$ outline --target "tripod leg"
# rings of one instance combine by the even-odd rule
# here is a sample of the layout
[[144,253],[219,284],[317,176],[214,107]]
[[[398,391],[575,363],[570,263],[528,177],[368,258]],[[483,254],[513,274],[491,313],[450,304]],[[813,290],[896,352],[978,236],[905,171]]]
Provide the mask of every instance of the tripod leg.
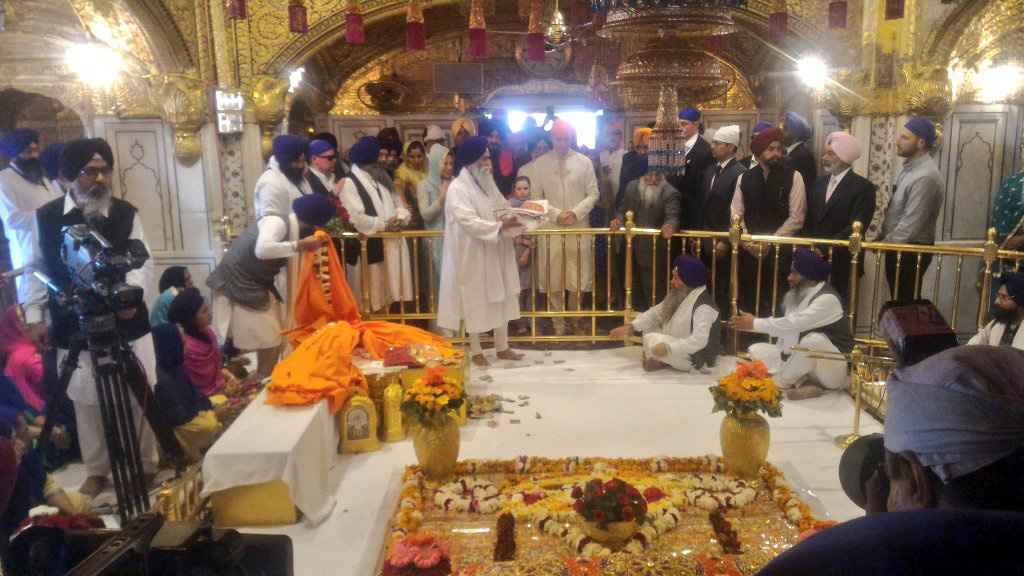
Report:
[[[133,448],[126,451],[124,464],[128,472],[126,476],[129,483],[129,492],[132,497],[133,512],[138,515],[148,510],[148,488],[145,480],[146,476],[140,452],[139,429],[136,423],[135,411],[125,373],[113,372],[110,376],[110,386],[115,392],[117,399],[116,405],[119,415],[119,421],[125,424],[121,430],[123,445]],[[124,364],[120,360],[118,364]]]
[[97,350],[91,350],[93,362],[95,383],[98,393],[108,456],[118,505],[118,510],[121,523],[126,524],[132,517],[129,509],[130,501],[124,464],[125,455],[124,447],[121,441],[120,427],[118,422],[115,396],[112,392],[109,381],[104,372],[108,367],[99,368],[97,362]]
[[49,446],[49,442],[55,422],[55,417],[60,399],[66,391],[73,373],[78,367],[79,358],[83,347],[81,340],[73,342],[66,357],[60,367],[57,384],[53,388],[45,406],[45,412],[44,424],[37,442],[37,451],[41,458],[45,460],[46,452]]

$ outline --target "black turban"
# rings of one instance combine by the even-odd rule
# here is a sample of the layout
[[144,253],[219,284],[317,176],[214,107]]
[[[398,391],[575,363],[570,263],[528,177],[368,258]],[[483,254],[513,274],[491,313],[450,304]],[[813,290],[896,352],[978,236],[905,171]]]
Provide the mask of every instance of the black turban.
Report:
[[70,181],[74,181],[82,170],[98,153],[111,169],[114,165],[113,153],[108,143],[102,138],[77,139],[66,143],[60,155],[60,174]]
[[177,294],[170,306],[168,312],[168,320],[173,323],[180,324],[192,324],[195,316],[200,310],[204,304],[204,299],[198,288],[186,288]]
[[160,278],[158,287],[161,294],[169,288],[174,287],[181,289],[185,288],[187,268],[183,266],[169,266],[163,273]]

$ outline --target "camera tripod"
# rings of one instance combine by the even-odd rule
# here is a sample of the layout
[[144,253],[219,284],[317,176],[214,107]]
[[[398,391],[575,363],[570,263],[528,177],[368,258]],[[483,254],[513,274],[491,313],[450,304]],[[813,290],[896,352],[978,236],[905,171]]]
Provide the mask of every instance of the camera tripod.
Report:
[[117,502],[119,517],[122,525],[148,510],[150,503],[140,450],[139,437],[142,428],[137,425],[131,402],[132,396],[141,408],[163,450],[173,461],[182,462],[183,452],[172,430],[151,411],[153,395],[138,361],[129,344],[117,329],[113,313],[82,320],[83,330],[72,337],[69,351],[61,365],[58,380],[48,400],[45,421],[39,439],[39,452],[44,457],[54,423],[54,415],[57,404],[66,391],[72,376],[79,365],[81,351],[88,349],[99,400],[104,434]]

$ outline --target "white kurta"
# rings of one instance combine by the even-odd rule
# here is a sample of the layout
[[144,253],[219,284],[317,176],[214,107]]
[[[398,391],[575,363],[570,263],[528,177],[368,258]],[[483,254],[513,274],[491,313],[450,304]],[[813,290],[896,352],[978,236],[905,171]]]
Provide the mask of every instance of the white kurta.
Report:
[[[411,217],[410,212],[405,208],[400,199],[358,166],[354,166],[341,192],[341,201],[349,214],[350,222],[360,234],[371,235],[385,232],[389,219],[397,217],[407,224]],[[380,310],[394,302],[412,300],[414,288],[411,270],[411,262],[407,244],[402,238],[384,239],[384,261],[369,266],[370,306],[372,311]],[[363,310],[362,262],[346,267],[349,283],[358,302]],[[352,178],[358,178],[372,201],[377,216],[368,215]]]
[[[674,310],[668,309],[664,300],[631,321],[632,328],[643,332],[643,346],[647,356],[656,358],[679,370],[690,371],[693,367],[690,356],[706,347],[708,343],[713,325],[719,318],[719,312],[710,306],[704,305],[694,308],[696,301],[706,288],[702,286],[691,291]],[[655,357],[652,352],[653,348],[662,342],[670,348],[666,357]]]
[[[22,268],[30,264],[34,251],[34,223],[36,210],[49,201],[60,196],[45,184],[36,184],[24,178],[12,165],[0,171],[0,216],[9,245],[12,269]],[[18,302],[24,302],[27,296],[28,286],[27,280],[24,276],[17,278]]]
[[[967,345],[984,345],[999,346],[1007,327],[1007,323],[999,322],[992,320],[983,329],[983,330],[970,339]],[[1024,350],[1024,329],[1019,328],[1015,335],[1011,347]]]
[[[566,228],[589,228],[589,213],[599,199],[599,189],[593,165],[589,158],[571,150],[563,161],[552,151],[534,160],[530,165],[529,172],[532,177],[532,199],[547,199],[550,207],[547,228],[560,228],[555,222],[562,211],[571,210],[576,216],[578,222]],[[565,236],[564,253],[562,238],[542,239],[537,249],[540,288],[542,292],[558,293],[563,290],[589,292],[593,288],[592,235]]]
[[520,318],[518,302],[520,283],[513,242],[514,237],[522,228],[503,231],[500,222],[495,216],[495,210],[509,207],[508,201],[497,195],[490,195],[477,185],[468,170],[462,170],[460,174],[449,186],[445,202],[445,231],[438,311],[438,326],[452,330],[460,330],[460,321],[465,320],[467,333],[479,333],[506,326],[508,322]]
[[600,160],[602,168],[606,166],[610,166],[610,173],[607,177],[611,185],[612,194],[617,193],[620,184],[619,179],[621,175],[622,161],[626,151],[621,148],[614,151],[610,151],[604,150],[600,152]]
[[303,178],[299,184],[294,184],[281,172],[276,159],[272,157],[268,163],[267,167],[260,176],[256,184],[254,192],[255,212],[256,220],[260,219],[267,214],[288,214],[292,212],[292,202],[301,196],[312,194],[312,190],[307,181]]

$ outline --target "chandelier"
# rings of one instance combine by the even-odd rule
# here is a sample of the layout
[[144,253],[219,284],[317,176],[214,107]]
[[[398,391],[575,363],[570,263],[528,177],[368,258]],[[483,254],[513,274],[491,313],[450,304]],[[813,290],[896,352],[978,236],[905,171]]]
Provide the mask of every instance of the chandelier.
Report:
[[705,51],[694,48],[673,48],[665,46],[657,46],[638,51],[628,57],[619,67],[613,85],[628,88],[635,92],[649,91],[660,86],[672,86],[676,88],[678,96],[688,103],[700,103],[718,98],[725,94],[734,80],[734,75],[730,67],[722,65],[716,57]]
[[628,2],[604,2],[597,0],[594,7],[605,13],[605,24],[598,34],[604,37],[617,40],[638,39],[684,39],[693,40],[735,33],[737,29],[732,19],[732,9],[746,5],[746,0],[635,0]]

